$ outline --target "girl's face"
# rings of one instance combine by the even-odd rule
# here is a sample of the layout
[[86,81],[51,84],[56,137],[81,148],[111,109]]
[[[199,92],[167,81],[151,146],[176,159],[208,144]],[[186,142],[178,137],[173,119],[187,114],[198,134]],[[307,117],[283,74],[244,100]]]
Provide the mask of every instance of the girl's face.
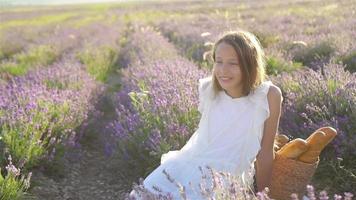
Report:
[[227,91],[230,96],[236,97],[241,95],[242,90],[242,86],[241,82],[242,78],[242,73],[237,53],[232,46],[222,41],[217,47],[215,53],[215,62],[213,68],[213,74],[217,79],[223,89]]

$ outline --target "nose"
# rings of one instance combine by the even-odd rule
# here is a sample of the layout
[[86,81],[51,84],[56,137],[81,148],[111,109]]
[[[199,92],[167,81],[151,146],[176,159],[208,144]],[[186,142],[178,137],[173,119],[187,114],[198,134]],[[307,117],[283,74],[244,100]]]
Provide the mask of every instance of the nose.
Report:
[[231,70],[230,69],[230,67],[228,63],[224,63],[222,64],[218,67],[219,71],[223,72]]

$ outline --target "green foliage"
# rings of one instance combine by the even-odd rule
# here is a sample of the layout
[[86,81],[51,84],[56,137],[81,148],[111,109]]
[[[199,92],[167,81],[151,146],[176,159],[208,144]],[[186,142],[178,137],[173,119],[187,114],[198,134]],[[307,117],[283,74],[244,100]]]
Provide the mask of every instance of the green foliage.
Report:
[[66,81],[55,79],[46,79],[48,80],[44,80],[44,82],[47,88],[50,89],[57,89],[62,90],[69,89],[78,90],[82,88],[83,86],[83,82],[79,80],[75,82]]
[[24,44],[21,44],[21,42],[11,40],[11,41],[2,40],[2,38],[0,38],[0,60],[5,58],[7,59],[11,57],[13,55],[20,52],[23,48]]
[[18,76],[26,74],[28,70],[28,67],[25,65],[19,65],[15,63],[4,63],[4,64],[0,66],[0,73],[8,73],[14,76]]
[[266,48],[280,41],[280,39],[278,35],[268,34],[261,31],[253,31],[253,32],[256,36],[260,43],[264,48]]
[[293,58],[294,61],[304,63],[302,64],[309,67],[312,63],[321,59],[329,58],[336,52],[336,48],[334,44],[330,41],[324,41],[311,46],[306,46],[308,47],[301,48],[296,52]]
[[148,23],[153,22],[159,19],[163,19],[173,15],[176,17],[178,17],[182,14],[176,13],[175,13],[159,10],[153,9],[155,10],[149,9],[151,10],[146,10],[138,12],[133,12],[127,13],[124,15],[122,20],[126,23],[135,22]]
[[55,149],[56,149],[54,156],[51,160],[47,159],[42,159],[41,162],[41,168],[42,166],[44,170],[43,171],[46,175],[54,179],[59,179],[64,177],[65,175],[64,157],[63,157],[66,150],[67,150],[64,145],[60,144],[58,144]]
[[76,55],[85,66],[86,64],[86,68],[89,74],[93,76],[97,80],[103,82],[107,81],[108,75],[113,69],[113,67],[116,63],[118,58],[118,54],[116,50],[111,47],[106,46],[102,46],[99,48],[88,48],[84,51]]
[[11,156],[9,165],[7,165],[6,175],[3,175],[1,168],[0,169],[0,199],[3,200],[21,200],[26,198],[28,193],[24,192],[29,188],[30,185],[31,173],[26,177],[22,174],[20,178],[20,169],[16,168],[12,163],[11,160]]
[[196,60],[198,61],[202,61],[203,59],[203,55],[202,57],[203,52],[205,49],[205,48],[204,44],[196,43],[193,44],[189,47],[187,49],[185,53],[186,56],[190,59]]
[[321,158],[322,158],[314,175],[312,179],[312,183],[318,188],[325,188],[329,193],[340,193],[340,188],[343,188],[344,191],[353,188],[356,183],[356,169],[354,166],[356,159],[351,156],[343,158],[336,158],[335,160],[335,155],[330,151],[324,151]]
[[279,74],[283,72],[288,72],[288,73],[299,69],[303,67],[302,66],[301,63],[296,63],[294,62],[288,63],[282,59],[275,57],[271,56],[266,58],[266,73],[269,75],[275,75]]
[[51,63],[57,58],[58,54],[55,49],[51,46],[45,45],[41,45],[35,47],[31,49],[26,53],[21,53],[14,56],[14,62],[10,62],[0,65],[0,73],[8,73],[12,75],[17,76],[26,74],[29,69],[36,66],[43,65],[47,65]]
[[[132,131],[128,133],[128,139],[119,140],[119,145],[121,153],[125,153],[130,155],[130,159],[126,160],[127,164],[133,166],[137,166],[138,160],[140,164],[138,171],[143,174],[147,175],[159,164],[162,155],[173,149],[181,148],[186,142],[188,138],[185,137],[178,133],[174,133],[168,130],[169,129],[167,125],[171,123],[184,124],[189,130],[194,131],[196,128],[199,117],[199,113],[195,107],[183,113],[177,105],[171,105],[168,107],[161,107],[156,105],[144,81],[138,81],[139,92],[130,92],[129,95],[132,104],[139,117],[138,121],[136,122]],[[147,144],[152,138],[153,133],[159,134],[161,138],[155,147],[149,148],[148,149]],[[171,110],[170,113],[175,113],[172,115],[167,117],[167,109]]]
[[25,54],[25,53],[20,54],[14,57],[20,63],[24,65],[28,65],[32,66],[37,65],[46,65],[54,61],[57,56],[57,53],[54,47],[46,45],[40,45],[29,50],[29,52]]
[[[133,158],[129,160],[127,164],[134,166],[136,165],[137,160],[139,160],[143,166],[140,166],[140,170],[144,170],[140,173],[146,174],[153,170],[159,162],[161,153],[153,152],[141,147],[148,139],[154,128],[163,126],[162,122],[158,116],[154,116],[153,113],[149,112],[146,106],[151,102],[150,97],[147,90],[144,90],[144,85],[141,86],[142,92],[130,92],[129,94],[132,104],[135,108],[139,114],[141,123],[134,132],[137,134],[130,134],[130,140],[125,141],[125,151],[129,152],[130,156]],[[172,147],[167,143],[161,142],[159,147],[157,147],[158,152],[161,149],[167,151]]]
[[355,50],[346,55],[342,56],[341,56],[337,59],[338,61],[344,63],[342,64],[346,65],[346,70],[350,71],[351,73],[356,72],[356,52]]
[[[64,123],[63,122],[70,113],[70,108],[67,102],[61,104],[42,101],[37,102],[38,107],[29,110],[26,114],[28,118],[23,118],[23,121],[4,123],[1,128],[1,132],[2,140],[9,153],[14,156],[15,163],[25,162],[27,168],[34,166],[46,152],[50,152],[55,146],[55,141],[60,140],[67,137],[65,131],[65,130],[73,126],[72,124]],[[78,120],[72,120],[74,124]]]
[[79,28],[90,24],[93,23],[98,22],[102,22],[106,21],[105,15],[101,13],[95,13],[93,14],[88,14],[83,17],[80,19],[73,22],[72,23],[73,27]]
[[35,18],[29,19],[10,20],[0,24],[0,30],[3,29],[10,28],[8,27],[27,26],[42,26],[50,24],[55,23],[63,22],[78,15],[78,13],[68,12],[69,13],[65,13],[50,15],[46,15]]

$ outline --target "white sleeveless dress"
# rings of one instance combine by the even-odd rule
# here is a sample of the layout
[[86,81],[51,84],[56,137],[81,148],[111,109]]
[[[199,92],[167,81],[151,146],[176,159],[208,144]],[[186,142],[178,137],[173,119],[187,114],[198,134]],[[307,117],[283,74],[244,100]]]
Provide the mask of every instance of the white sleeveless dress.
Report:
[[[171,183],[162,172],[164,168],[176,181],[185,186],[187,198],[195,200],[204,199],[201,195],[198,184],[202,181],[201,174],[198,166],[205,167],[203,166],[208,165],[218,171],[228,172],[236,176],[240,177],[240,183],[246,187],[253,188],[253,177],[255,173],[254,164],[256,156],[260,149],[263,132],[264,122],[269,116],[269,107],[267,97],[268,90],[272,82],[268,81],[263,82],[258,88],[247,96],[238,98],[232,98],[224,91],[220,91],[215,98],[213,94],[212,83],[212,76],[199,79],[199,102],[198,109],[202,115],[198,128],[183,147],[179,150],[174,150],[162,155],[161,160],[161,164],[151,173],[144,179],[144,186],[152,192],[157,193],[151,186],[157,186],[165,193],[170,192],[174,197],[174,199],[181,199],[179,192],[178,187]],[[138,199],[134,191],[131,191],[130,195],[134,196]]]

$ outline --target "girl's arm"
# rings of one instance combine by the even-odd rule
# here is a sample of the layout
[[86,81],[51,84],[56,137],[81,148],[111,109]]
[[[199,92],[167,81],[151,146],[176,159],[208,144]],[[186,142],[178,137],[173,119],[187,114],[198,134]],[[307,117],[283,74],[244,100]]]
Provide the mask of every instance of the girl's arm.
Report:
[[274,157],[275,157],[273,149],[275,136],[278,129],[281,110],[282,99],[283,101],[281,90],[277,86],[271,85],[269,91],[267,95],[269,105],[270,115],[266,120],[264,124],[264,130],[262,139],[261,144],[261,148],[256,158],[256,176],[257,188],[259,192],[263,191],[265,187],[270,187],[270,183],[272,170],[272,165]]

